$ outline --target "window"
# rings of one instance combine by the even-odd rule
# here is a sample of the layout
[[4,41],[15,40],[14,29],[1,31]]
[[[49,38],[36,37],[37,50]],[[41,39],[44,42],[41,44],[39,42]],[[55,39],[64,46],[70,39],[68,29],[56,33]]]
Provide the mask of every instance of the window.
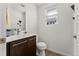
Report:
[[56,24],[58,19],[58,12],[56,8],[52,9],[47,10],[47,25],[50,24]]

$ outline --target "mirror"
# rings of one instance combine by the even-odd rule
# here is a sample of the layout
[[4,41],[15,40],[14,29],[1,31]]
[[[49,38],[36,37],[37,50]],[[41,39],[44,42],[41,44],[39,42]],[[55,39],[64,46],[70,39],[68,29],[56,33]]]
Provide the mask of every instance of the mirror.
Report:
[[7,4],[6,11],[6,34],[7,38],[8,36],[20,34],[22,32],[26,30],[26,12],[25,5],[24,4],[14,3],[12,4]]

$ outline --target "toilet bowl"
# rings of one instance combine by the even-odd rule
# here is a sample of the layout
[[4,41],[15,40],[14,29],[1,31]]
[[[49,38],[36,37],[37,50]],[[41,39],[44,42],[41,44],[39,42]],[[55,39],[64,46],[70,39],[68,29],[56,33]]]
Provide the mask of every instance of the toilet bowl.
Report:
[[38,42],[37,45],[37,52],[38,56],[45,56],[45,50],[47,46],[46,45],[44,42]]

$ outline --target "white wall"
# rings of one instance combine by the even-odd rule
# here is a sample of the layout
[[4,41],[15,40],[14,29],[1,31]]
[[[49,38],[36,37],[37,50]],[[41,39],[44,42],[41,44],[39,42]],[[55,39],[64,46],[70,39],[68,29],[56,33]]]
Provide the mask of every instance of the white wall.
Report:
[[[5,4],[1,4],[0,2],[0,38],[3,38],[5,35],[5,31],[4,33],[5,28],[4,26],[5,24],[4,23],[5,19],[4,21],[5,17],[4,18],[5,13]],[[4,56],[6,54],[5,50],[6,52],[6,47],[5,43],[1,44],[0,45],[0,56]]]
[[4,43],[2,44],[0,44],[0,56],[6,56],[6,44]]
[[3,26],[3,20],[2,22],[3,16],[3,10],[2,12],[3,9],[1,3],[0,6],[1,4],[0,9],[0,37],[2,34],[2,26],[3,28],[2,24]]
[[35,5],[31,3],[27,3],[26,6],[26,32],[33,33],[35,33],[36,35],[37,31],[37,9]]
[[43,41],[46,42],[48,49],[57,51],[62,53],[66,55],[73,55],[74,50],[73,52],[73,45],[74,47],[73,42],[73,28],[72,15],[72,11],[69,5],[71,4],[66,4],[68,3],[64,4],[56,4],[56,6],[58,10],[58,24],[46,25],[46,21],[47,22],[45,17],[46,13],[46,8],[51,6],[55,4],[45,4],[45,5],[40,7],[39,10],[39,19],[38,17],[39,21],[39,26],[38,31],[39,41]]
[[5,11],[5,8],[4,4],[0,4],[0,38],[4,36],[4,20],[5,16],[4,18]]

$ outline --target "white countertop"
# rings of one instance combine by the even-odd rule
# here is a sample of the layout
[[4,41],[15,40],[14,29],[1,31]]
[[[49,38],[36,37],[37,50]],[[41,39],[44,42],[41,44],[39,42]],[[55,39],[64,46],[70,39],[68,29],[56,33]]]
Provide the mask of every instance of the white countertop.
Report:
[[10,36],[11,37],[6,37],[6,43],[9,42],[13,41],[24,38],[29,37],[37,34],[27,33],[26,34],[22,34]]

